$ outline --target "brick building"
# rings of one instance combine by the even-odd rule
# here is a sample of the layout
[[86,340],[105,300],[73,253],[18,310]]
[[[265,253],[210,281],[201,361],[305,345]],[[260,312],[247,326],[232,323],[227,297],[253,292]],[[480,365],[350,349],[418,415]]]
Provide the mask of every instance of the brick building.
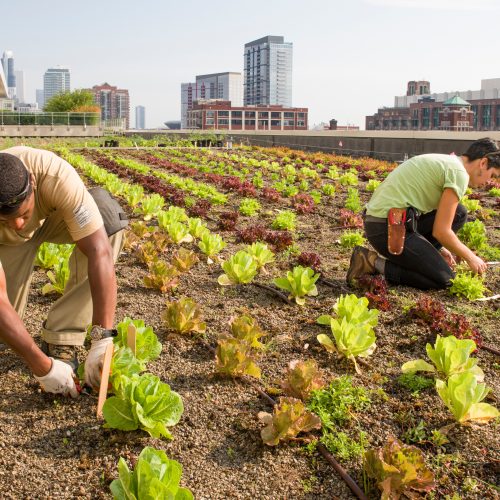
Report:
[[367,130],[443,130],[466,131],[491,131],[500,130],[500,79],[482,80],[482,88],[477,91],[462,91],[462,92],[430,94],[430,85],[426,82],[408,82],[406,96],[395,97],[395,106],[379,108],[377,113],[366,117],[365,126]]
[[105,84],[93,86],[90,90],[94,95],[94,102],[101,107],[101,118],[105,127],[124,128],[129,129],[130,125],[130,101],[128,89],[119,89],[115,86],[104,83]]
[[198,129],[237,130],[308,130],[308,108],[302,108],[284,107],[280,105],[244,106],[232,106],[230,101],[216,100],[199,100],[194,102],[192,108],[187,111],[187,128]]

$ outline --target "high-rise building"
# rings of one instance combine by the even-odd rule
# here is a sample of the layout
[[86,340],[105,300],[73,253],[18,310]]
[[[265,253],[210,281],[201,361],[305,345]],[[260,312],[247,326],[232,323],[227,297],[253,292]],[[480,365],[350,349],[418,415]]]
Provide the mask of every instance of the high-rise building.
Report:
[[8,96],[8,90],[3,68],[3,65],[0,65],[0,99],[9,97]]
[[16,78],[14,68],[14,59],[12,51],[6,50],[8,51],[4,51],[2,59],[2,64],[8,90],[8,94],[10,98],[14,98],[16,94]]
[[221,99],[225,101],[231,101],[236,106],[241,106],[243,102],[243,96],[242,77],[241,73],[235,72],[223,72],[196,76],[196,82],[192,83],[185,83],[181,84],[181,124],[182,128],[186,128],[187,124],[187,111],[192,108],[194,101],[198,99]]
[[[94,95],[94,102],[101,107],[101,118],[105,126],[130,128],[130,102],[128,89],[119,89],[115,86],[104,83],[105,84],[93,86],[90,90]],[[121,120],[123,125],[119,125]]]
[[44,89],[36,89],[36,101],[38,105],[38,109],[43,109],[45,101],[44,100]]
[[17,101],[21,103],[25,103],[26,101],[25,90],[25,84],[24,71],[20,70],[16,70],[15,72],[16,86],[16,95]]
[[135,107],[135,128],[138,129],[145,129],[145,107],[141,105]]
[[58,67],[50,68],[45,72],[43,81],[44,83],[44,105],[48,102],[50,98],[57,94],[64,92],[68,92],[71,90],[70,85],[70,71],[68,68],[57,66]]
[[267,36],[245,44],[244,50],[244,105],[282,105],[286,107],[292,106],[292,73],[293,43],[285,42],[283,36]]

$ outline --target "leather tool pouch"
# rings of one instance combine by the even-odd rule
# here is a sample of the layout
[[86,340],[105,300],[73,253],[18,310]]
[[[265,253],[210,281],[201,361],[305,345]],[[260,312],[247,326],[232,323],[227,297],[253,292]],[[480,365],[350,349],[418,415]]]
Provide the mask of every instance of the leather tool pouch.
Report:
[[391,208],[388,212],[388,252],[394,255],[399,255],[403,252],[406,232],[406,209],[402,208]]

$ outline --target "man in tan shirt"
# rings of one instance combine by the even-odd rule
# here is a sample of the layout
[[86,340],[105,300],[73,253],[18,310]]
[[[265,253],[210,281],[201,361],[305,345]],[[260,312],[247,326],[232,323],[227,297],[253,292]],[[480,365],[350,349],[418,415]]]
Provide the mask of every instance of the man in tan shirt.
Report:
[[[104,351],[112,339],[117,290],[114,264],[121,249],[126,217],[116,202],[102,189],[91,194],[71,165],[51,152],[25,147],[15,147],[0,152],[0,341],[6,343],[25,361],[45,391],[77,397],[78,393],[73,379],[77,364],[75,346],[83,345],[89,324],[92,343],[85,364],[85,381],[94,387],[99,384]],[[42,327],[42,349],[38,348],[22,321],[26,306],[37,247],[46,242],[76,244],[69,262],[70,276],[63,295],[52,306]]]

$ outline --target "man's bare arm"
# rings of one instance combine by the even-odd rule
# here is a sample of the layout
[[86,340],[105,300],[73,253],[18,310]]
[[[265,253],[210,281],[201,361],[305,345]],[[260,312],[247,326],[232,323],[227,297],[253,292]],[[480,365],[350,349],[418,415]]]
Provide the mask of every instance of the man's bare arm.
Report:
[[93,306],[93,313],[92,324],[101,326],[107,329],[113,328],[117,297],[117,288],[112,249],[107,235],[103,227],[90,235],[76,242],[77,247],[84,253],[88,260],[88,277],[91,291]]
[[51,360],[38,347],[26,329],[20,317],[10,303],[7,294],[5,274],[2,268],[0,268],[0,339],[14,350],[27,364],[35,375],[41,377],[46,375],[51,370]]

